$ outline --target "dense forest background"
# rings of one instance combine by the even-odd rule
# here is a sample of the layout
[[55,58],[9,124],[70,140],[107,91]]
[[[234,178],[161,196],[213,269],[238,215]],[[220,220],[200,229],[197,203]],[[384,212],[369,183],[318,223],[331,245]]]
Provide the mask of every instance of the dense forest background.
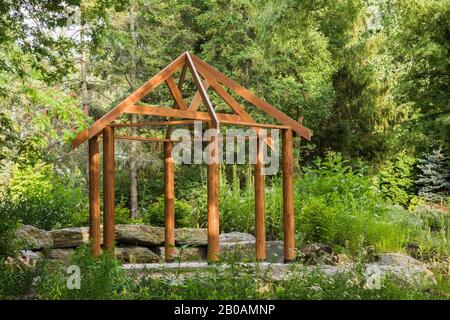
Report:
[[[190,51],[248,88],[293,118],[299,119],[314,132],[312,142],[298,141],[296,174],[306,182],[317,183],[323,172],[328,172],[330,190],[340,185],[356,198],[361,181],[348,182],[348,174],[367,177],[367,190],[374,189],[387,202],[412,210],[419,204],[432,203],[445,207],[449,189],[450,106],[449,101],[449,46],[450,2],[446,0],[324,0],[317,1],[229,0],[208,1],[194,0],[110,0],[65,1],[5,0],[0,7],[0,189],[3,214],[47,229],[87,223],[86,176],[86,149],[71,150],[70,142],[80,130],[99,118],[184,51]],[[116,142],[116,209],[118,222],[142,221],[154,224],[162,224],[163,201],[161,145]],[[222,168],[221,198],[222,229],[252,231],[251,166]],[[176,168],[177,224],[206,226],[205,170],[200,166]],[[162,85],[148,100],[168,105],[170,96]],[[271,237],[277,238],[281,215],[273,213]],[[268,183],[268,194],[278,194],[276,175]],[[311,217],[326,209],[312,202]],[[158,135],[155,131],[141,130],[140,135]],[[272,209],[269,195],[268,214],[279,210]],[[261,120],[261,115],[248,108],[252,115]],[[314,227],[318,221],[302,221]],[[303,185],[302,192],[315,190]],[[303,203],[302,212],[307,212],[308,206]],[[142,121],[135,116],[127,121]],[[213,102],[219,103],[217,98],[211,93]]]

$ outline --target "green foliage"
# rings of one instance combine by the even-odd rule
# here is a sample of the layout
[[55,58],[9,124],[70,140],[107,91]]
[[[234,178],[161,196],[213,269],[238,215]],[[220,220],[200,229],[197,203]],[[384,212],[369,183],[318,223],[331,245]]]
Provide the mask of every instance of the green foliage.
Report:
[[84,190],[79,187],[73,182],[57,175],[53,171],[53,167],[39,162],[36,166],[14,167],[12,177],[8,190],[3,200],[2,210],[15,217],[20,220],[23,224],[30,224],[40,228],[47,229],[86,225],[87,223],[87,198]]
[[429,201],[439,202],[443,200],[444,196],[450,193],[450,167],[448,159],[441,149],[436,149],[431,154],[427,155],[423,158],[418,160],[417,168],[419,172],[415,183],[419,188],[418,195]]
[[364,172],[364,168],[354,169],[348,166],[339,154],[329,153],[324,160],[316,160],[314,168],[308,168],[300,180],[296,183],[295,188],[299,191],[299,195],[295,200],[295,206],[297,211],[296,227],[301,233],[303,240],[307,242],[317,242],[328,243],[355,251],[362,246],[373,246],[379,251],[400,249],[405,242],[406,233],[401,231],[401,226],[394,223],[391,219],[389,212],[380,195],[372,186],[370,179]]
[[88,249],[78,251],[79,256],[71,263],[80,263],[82,279],[80,290],[67,290],[66,285],[66,277],[61,269],[48,273],[42,274],[37,285],[38,299],[174,299],[178,300],[191,299],[218,299],[222,300],[233,299],[245,300],[250,299],[346,299],[445,299],[445,291],[448,286],[445,280],[440,280],[437,285],[412,285],[393,277],[384,277],[381,282],[381,289],[370,289],[366,287],[363,267],[358,266],[346,273],[339,274],[332,277],[322,274],[316,270],[306,271],[292,267],[292,277],[286,280],[274,281],[270,277],[272,270],[264,271],[255,266],[242,265],[231,262],[225,269],[222,265],[213,266],[207,270],[200,271],[188,277],[178,274],[156,277],[151,272],[138,275],[133,273],[125,275],[118,264],[111,257],[103,255],[97,259],[88,256]]
[[[150,204],[144,217],[144,222],[152,225],[164,227],[164,197],[159,197],[156,202]],[[174,202],[175,219],[175,223],[176,227],[184,227],[191,226],[190,219],[193,209],[189,202],[182,200],[175,199]]]
[[11,268],[1,256],[0,259],[0,300],[11,299],[16,299],[20,298],[25,295],[30,293],[30,289],[32,286],[33,280],[36,276],[38,274],[37,270],[31,268],[17,269]]
[[413,175],[414,171],[413,169],[416,159],[408,154],[404,151],[401,151],[393,162],[387,162],[378,174],[378,184],[381,192],[386,199],[388,199],[394,203],[407,207],[412,199]]
[[92,300],[97,299],[112,299],[121,294],[123,284],[126,283],[126,277],[120,266],[120,262],[113,257],[109,252],[104,252],[98,258],[92,257],[90,246],[80,246],[75,252],[71,258],[70,264],[80,267],[81,281],[80,289],[68,289],[66,283],[67,275],[65,269],[62,265],[56,266],[56,270],[51,270],[51,268],[55,269],[55,267],[48,264],[42,266],[42,275],[37,284],[37,294],[39,299],[88,299]]
[[15,232],[20,225],[20,221],[18,216],[12,211],[8,210],[7,204],[3,200],[0,203],[0,258],[10,256],[15,256],[15,251],[17,247]]

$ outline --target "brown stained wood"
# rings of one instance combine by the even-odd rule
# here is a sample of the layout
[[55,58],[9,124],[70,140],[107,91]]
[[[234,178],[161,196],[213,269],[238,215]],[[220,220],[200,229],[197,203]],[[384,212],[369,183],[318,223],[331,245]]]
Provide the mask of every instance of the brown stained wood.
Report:
[[147,137],[131,136],[116,136],[115,139],[120,140],[134,140],[138,141],[155,142],[168,142],[172,141],[170,139],[160,138]]
[[182,96],[182,95],[172,76],[170,76],[165,80],[173,99],[174,99],[176,107],[179,109],[183,110],[187,110],[189,108],[188,107]]
[[266,240],[265,217],[265,190],[264,186],[265,178],[263,170],[264,170],[264,162],[262,150],[260,141],[258,139],[257,157],[257,161],[254,167],[254,176],[255,198],[255,226],[256,248],[256,259],[259,261],[263,261],[267,259],[266,250]]
[[174,189],[174,161],[172,155],[173,143],[169,141],[164,143],[164,213],[165,235],[165,258],[166,262],[172,262],[175,252],[175,221],[174,200],[175,196]]
[[100,253],[100,166],[99,143],[96,135],[89,139],[89,212],[90,222],[89,237],[91,242],[92,250],[92,254],[97,257]]
[[115,245],[115,219],[114,204],[115,200],[114,187],[114,170],[115,166],[114,151],[114,129],[110,127],[105,127],[103,130],[103,211],[104,209],[103,218],[104,222],[103,233],[104,245],[105,249],[112,249]]
[[[211,85],[211,86],[218,94],[230,107],[230,108],[244,119],[244,121],[251,123],[256,123],[256,121],[245,111],[244,107],[239,104],[222,86],[221,84],[216,81],[211,73],[205,72],[204,76],[208,81]],[[271,138],[267,137],[263,140],[273,149],[273,142]],[[260,131],[257,127],[253,127],[258,136]]]
[[[219,202],[219,177],[218,154],[218,142],[213,137],[210,143],[214,145],[213,159],[214,159],[213,163],[208,164],[207,173],[207,186],[208,226],[208,246],[207,255],[208,261],[216,261],[219,259],[220,247],[219,239],[220,225]],[[217,129],[214,124],[210,124],[208,129]]]
[[294,209],[293,171],[293,137],[292,130],[286,129],[282,131],[282,163],[283,185],[283,208],[284,230],[284,259],[286,263],[295,259],[295,232]]
[[190,56],[189,52],[187,52],[186,55],[186,63],[187,63],[192,75],[193,80],[196,85],[199,92],[206,107],[212,123],[213,123],[214,127],[218,129],[220,123],[215,111],[210,100],[205,88],[204,87],[201,80],[196,68]]
[[[183,86],[186,76],[187,69],[187,65],[188,64],[184,63],[180,76],[177,88],[180,93],[181,97],[182,100],[182,90]],[[171,138],[172,132],[172,127],[169,125],[166,129],[166,138],[169,139]],[[169,120],[171,120],[170,117]],[[184,103],[184,100],[183,101]]]
[[147,122],[127,123],[119,123],[107,125],[110,127],[143,127],[150,126],[148,127],[155,126],[164,126],[185,125],[189,125],[194,124],[194,120],[174,120],[170,121],[151,121]]
[[[165,117],[171,117],[189,119],[204,121],[209,121],[211,120],[210,116],[207,112],[203,112],[187,110],[182,110],[170,108],[150,107],[143,105],[136,105],[128,108],[126,112],[139,114],[150,115]],[[237,122],[243,122],[242,118],[238,115],[224,114],[217,114],[217,116],[220,121]]]
[[229,78],[213,67],[201,60],[193,54],[189,54],[188,57],[193,60],[198,72],[206,78],[209,72],[216,79],[227,87],[246,100],[265,112],[285,125],[289,126],[296,132],[309,141],[311,137],[311,131],[268,103],[251,92],[250,91],[233,80]]
[[186,53],[184,53],[176,59],[165,68],[139,88],[110,111],[92,125],[81,132],[72,142],[72,147],[75,148],[88,139],[93,137],[102,131],[104,127],[125,112],[128,107],[132,106],[141,99],[149,92],[158,86],[181,67],[185,62]]
[[[193,111],[197,111],[202,101],[202,97],[199,91],[197,90],[192,100],[188,109]],[[205,78],[202,83],[206,91],[208,89],[210,85],[208,81]]]

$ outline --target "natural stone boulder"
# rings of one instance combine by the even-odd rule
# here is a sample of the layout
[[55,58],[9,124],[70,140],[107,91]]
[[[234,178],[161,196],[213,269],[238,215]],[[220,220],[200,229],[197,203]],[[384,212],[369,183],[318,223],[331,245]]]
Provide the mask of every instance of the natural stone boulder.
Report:
[[179,229],[175,229],[175,240],[176,244],[181,245],[189,245],[196,246],[207,245],[208,241],[207,228],[181,228]]
[[[197,247],[175,247],[174,250],[173,258],[174,260],[185,261],[201,261],[206,259],[207,253],[207,248],[204,246],[199,246]],[[165,249],[164,247],[160,247],[159,249],[158,247],[158,253],[161,257],[163,261],[165,258]]]
[[126,263],[152,263],[160,261],[160,257],[155,253],[146,247],[141,247],[136,246],[132,247],[115,247],[115,254],[116,258]]
[[116,225],[116,239],[118,243],[138,245],[149,246],[161,246],[164,242],[164,228],[144,225],[127,225],[123,224],[121,225]]
[[255,259],[255,241],[241,241],[239,242],[226,242],[220,243],[220,255],[225,258],[231,256],[237,259]]
[[47,247],[52,247],[53,243],[52,238],[49,232],[35,227],[30,225],[23,225],[16,231],[16,235],[24,248],[28,249],[35,250],[41,249]]
[[54,249],[50,250],[49,257],[49,259],[54,260],[60,261],[64,263],[69,263],[71,257],[75,250],[70,248],[63,248],[59,249]]
[[367,271],[372,269],[381,274],[388,274],[401,280],[413,284],[432,284],[436,283],[433,273],[428,269],[427,265],[409,256],[399,253],[386,253],[378,256],[378,263],[367,264]]
[[284,260],[284,242],[279,240],[277,241],[267,241],[266,244],[267,261],[269,262],[276,263],[282,263]]
[[299,248],[298,253],[297,259],[306,264],[314,264],[321,263],[332,264],[334,261],[332,254],[334,253],[331,246],[323,244],[309,244]]
[[401,266],[409,267],[410,266],[415,266],[426,269],[427,267],[425,264],[407,255],[406,255],[399,253],[384,253],[386,254],[382,254],[378,257],[378,261],[377,261],[379,265]]
[[231,232],[229,233],[221,233],[219,239],[220,243],[228,243],[243,242],[256,241],[255,237],[252,235],[247,233],[237,232]]
[[53,239],[53,248],[71,248],[76,247],[82,244],[85,244],[89,242],[89,227],[72,227],[74,228],[69,228],[54,230],[50,231],[51,235]]

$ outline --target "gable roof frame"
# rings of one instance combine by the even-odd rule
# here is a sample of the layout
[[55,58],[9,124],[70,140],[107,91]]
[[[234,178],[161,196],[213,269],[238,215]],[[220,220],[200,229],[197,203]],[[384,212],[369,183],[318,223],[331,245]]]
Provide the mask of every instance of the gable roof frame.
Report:
[[[216,69],[189,52],[185,52],[178,57],[165,68],[122,101],[115,107],[87,128],[80,132],[72,142],[72,147],[75,148],[85,141],[101,133],[103,129],[124,113],[135,113],[173,117],[178,117],[189,119],[195,119],[200,118],[204,121],[211,121],[214,126],[218,128],[220,124],[220,119],[226,119],[226,123],[240,122],[257,123],[245,110],[222,86],[223,85],[259,109],[291,129],[305,139],[310,140],[311,136],[311,131],[279,110],[274,107]],[[152,107],[135,104],[165,81],[175,103],[177,110],[169,108],[160,108],[153,110],[147,110]],[[216,114],[206,90],[210,85],[236,114]],[[190,69],[197,91],[189,107],[183,100],[181,90],[187,69]],[[172,75],[181,68],[183,66],[178,86],[176,85]],[[209,118],[205,117],[204,113],[197,111],[201,101],[205,104]],[[200,74],[205,79],[201,80]],[[259,128],[254,128],[257,133]]]

